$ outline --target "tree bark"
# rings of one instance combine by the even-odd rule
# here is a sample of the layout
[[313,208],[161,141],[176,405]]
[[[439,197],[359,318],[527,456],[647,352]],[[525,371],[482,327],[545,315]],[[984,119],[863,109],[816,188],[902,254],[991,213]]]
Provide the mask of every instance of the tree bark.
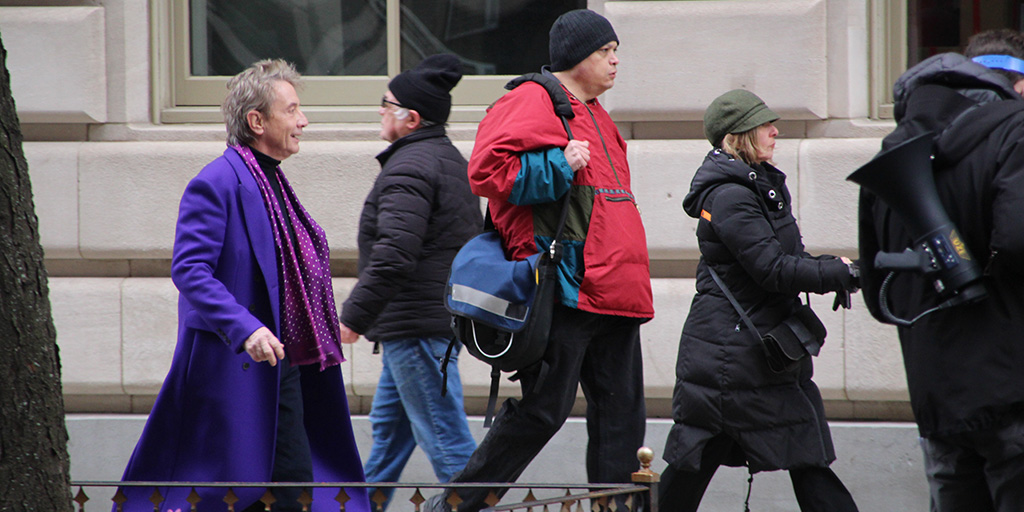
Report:
[[71,511],[69,461],[59,360],[48,294],[48,278],[45,270],[27,165],[22,148],[23,139],[10,87],[10,78],[6,66],[6,52],[0,37],[0,510],[34,510]]

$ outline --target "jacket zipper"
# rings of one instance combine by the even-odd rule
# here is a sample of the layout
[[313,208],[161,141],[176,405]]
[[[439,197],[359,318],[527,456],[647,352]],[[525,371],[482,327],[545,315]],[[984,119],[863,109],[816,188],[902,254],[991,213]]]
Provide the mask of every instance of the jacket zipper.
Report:
[[[600,128],[592,111],[586,103],[581,101],[582,104],[588,112],[596,129],[604,151],[613,172],[613,175],[621,188],[623,186],[617,174],[617,171],[611,158],[604,138]],[[630,197],[630,201],[637,207],[637,203]]]

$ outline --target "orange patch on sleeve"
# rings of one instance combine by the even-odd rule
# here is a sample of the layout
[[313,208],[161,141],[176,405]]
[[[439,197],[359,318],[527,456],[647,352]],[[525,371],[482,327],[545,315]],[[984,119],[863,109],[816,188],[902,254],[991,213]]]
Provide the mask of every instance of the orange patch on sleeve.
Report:
[[702,209],[701,214],[700,214],[702,218],[709,222],[711,221],[711,214],[707,211]]

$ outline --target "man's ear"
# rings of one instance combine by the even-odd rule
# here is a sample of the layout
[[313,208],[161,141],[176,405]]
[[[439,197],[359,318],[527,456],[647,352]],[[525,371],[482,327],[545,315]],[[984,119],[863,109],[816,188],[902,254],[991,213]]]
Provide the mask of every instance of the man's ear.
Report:
[[407,128],[411,131],[418,129],[422,123],[422,117],[417,111],[409,109],[410,114],[405,123]]
[[1014,84],[1014,90],[1023,97],[1024,97],[1024,79],[1021,79]]
[[250,110],[246,116],[246,120],[251,131],[256,135],[262,135],[264,132],[264,119],[262,114],[256,110]]

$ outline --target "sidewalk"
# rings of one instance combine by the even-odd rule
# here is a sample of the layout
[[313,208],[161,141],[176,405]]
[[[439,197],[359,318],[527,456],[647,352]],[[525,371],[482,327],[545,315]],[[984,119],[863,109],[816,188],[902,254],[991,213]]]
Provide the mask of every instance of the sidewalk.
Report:
[[[862,512],[927,511],[928,497],[916,427],[910,423],[832,422],[831,427],[838,457],[832,467],[851,491]],[[67,416],[72,480],[118,480],[145,422],[145,415],[71,414]],[[584,451],[586,440],[585,421],[581,418],[571,418],[520,478],[520,482],[556,483],[585,482]],[[712,481],[701,507],[701,512],[736,512],[742,510],[747,488],[745,469],[722,467]],[[790,512],[798,510],[786,472],[755,474],[750,509],[759,512]],[[660,473],[666,465],[660,458],[671,420],[653,419],[648,421],[646,443],[657,455],[651,469]],[[434,482],[435,478],[424,455],[417,449],[402,477],[403,482],[417,483]],[[366,416],[354,416],[353,423],[361,455],[366,458],[371,445],[370,425]],[[470,426],[477,440],[483,438],[482,417],[470,416]],[[413,508],[400,506],[411,492],[399,493],[391,510],[398,512]],[[108,500],[110,496],[93,495],[91,503]]]

